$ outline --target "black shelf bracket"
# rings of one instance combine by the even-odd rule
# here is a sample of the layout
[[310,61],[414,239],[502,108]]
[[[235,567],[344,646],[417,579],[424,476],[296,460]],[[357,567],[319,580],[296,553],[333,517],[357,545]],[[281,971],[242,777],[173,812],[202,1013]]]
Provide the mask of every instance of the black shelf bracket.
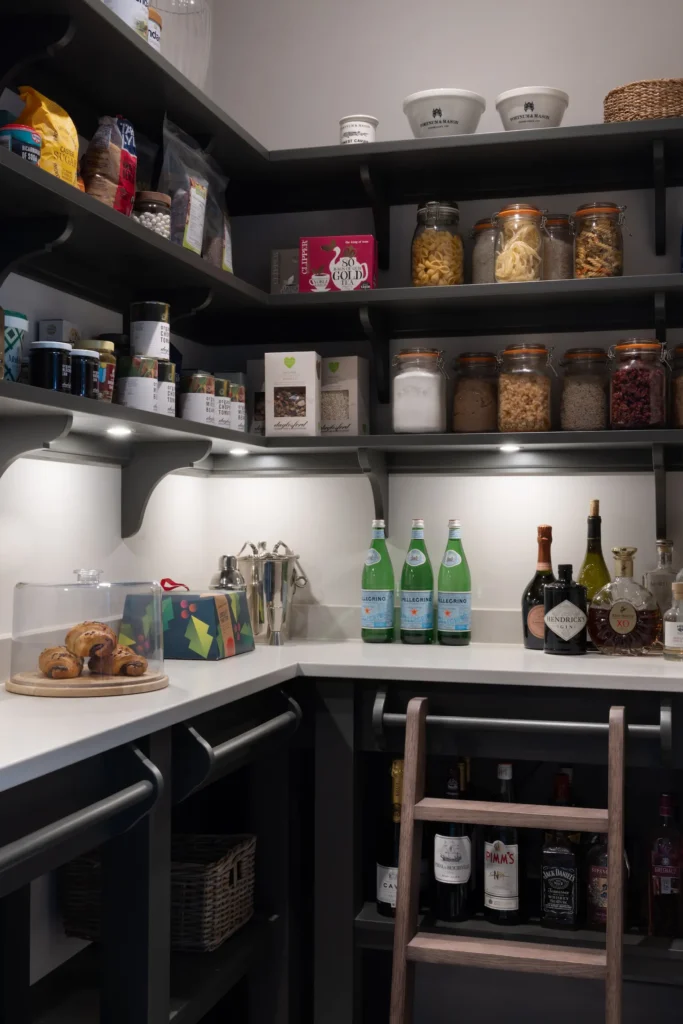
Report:
[[665,453],[663,444],[652,444],[652,464],[655,487],[655,512],[656,532],[655,539],[667,539],[667,495]]
[[380,269],[388,271],[390,264],[390,208],[382,187],[375,174],[373,175],[368,164],[361,164],[360,169],[360,176],[363,187],[372,209],[375,232],[378,248],[378,264]]
[[9,274],[15,270],[20,270],[20,265],[26,258],[49,253],[67,241],[72,233],[72,225],[70,219],[64,215],[53,217],[20,219],[9,218],[4,221],[0,241],[0,285],[4,282]]
[[0,477],[15,460],[25,455],[41,450],[49,450],[50,444],[63,438],[68,434],[72,424],[72,414],[56,414],[42,416],[8,417],[0,417]]
[[384,519],[386,535],[389,536],[388,503],[388,477],[385,453],[379,450],[364,448],[358,448],[358,460],[361,471],[368,478],[372,491],[374,507],[374,519]]
[[205,310],[210,306],[213,296],[212,288],[197,288],[172,292],[168,298],[172,312],[171,329],[175,330],[179,321],[188,319]]
[[368,305],[364,305],[359,308],[359,317],[362,330],[369,343],[374,382],[377,399],[381,404],[388,404],[390,400],[390,352],[389,335],[386,317],[380,310],[372,310]]
[[33,64],[53,56],[68,45],[74,37],[76,30],[76,23],[67,16],[53,16],[46,14],[38,18],[28,15],[15,15],[3,17],[3,42],[6,46],[5,53],[12,56],[12,61],[0,76],[0,92],[7,87],[17,86],[20,75],[26,75]]
[[663,292],[655,292],[654,297],[654,316],[656,337],[662,346],[666,348],[667,340],[667,315],[666,294]]
[[169,443],[159,442],[142,442],[133,447],[130,460],[122,469],[121,504],[121,522],[122,538],[126,539],[136,534],[141,527],[147,505],[153,491],[165,476],[177,470],[191,468],[203,460],[211,453],[212,441],[196,439]]
[[661,256],[666,254],[666,214],[667,210],[665,148],[664,141],[656,138],[653,142],[653,171],[654,205],[655,255]]

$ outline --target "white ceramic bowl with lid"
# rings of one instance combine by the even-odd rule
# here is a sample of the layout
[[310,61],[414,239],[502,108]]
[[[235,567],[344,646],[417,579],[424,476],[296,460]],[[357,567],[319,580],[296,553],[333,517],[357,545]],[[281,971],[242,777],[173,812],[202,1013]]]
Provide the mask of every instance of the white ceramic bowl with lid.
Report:
[[495,103],[505,130],[513,130],[548,127],[558,127],[561,123],[569,102],[568,94],[558,89],[545,86],[526,86],[504,92],[497,97]]
[[441,88],[416,92],[406,97],[403,102],[403,110],[410,124],[414,137],[419,138],[439,137],[474,133],[486,106],[485,98],[477,93],[466,90],[453,88]]

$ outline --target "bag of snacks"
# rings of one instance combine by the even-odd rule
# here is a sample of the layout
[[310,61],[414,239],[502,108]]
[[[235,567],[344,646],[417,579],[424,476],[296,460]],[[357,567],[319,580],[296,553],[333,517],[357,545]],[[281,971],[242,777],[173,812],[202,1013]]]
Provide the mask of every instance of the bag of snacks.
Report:
[[112,208],[127,216],[131,214],[135,196],[137,159],[133,125],[123,118],[106,115],[100,118],[98,127],[81,162],[81,170],[86,192]]
[[197,142],[165,117],[163,129],[164,149],[163,165],[159,182],[159,191],[171,196],[171,240],[198,254],[202,254],[207,198],[209,188],[206,158]]
[[207,198],[202,257],[215,266],[227,272],[233,273],[232,256],[232,247],[230,223],[226,203],[226,194],[228,179],[209,155],[205,155],[209,187]]
[[24,86],[19,88],[19,93],[25,105],[18,122],[29,126],[41,134],[42,142],[39,166],[44,170],[76,187],[77,181],[79,143],[75,125],[64,109],[31,87]]

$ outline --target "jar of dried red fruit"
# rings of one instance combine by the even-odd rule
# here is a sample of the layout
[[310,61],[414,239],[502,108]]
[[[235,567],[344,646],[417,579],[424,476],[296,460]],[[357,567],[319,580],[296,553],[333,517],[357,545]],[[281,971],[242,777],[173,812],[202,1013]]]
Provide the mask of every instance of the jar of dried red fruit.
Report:
[[666,397],[667,389],[665,359],[661,344],[653,340],[629,339],[613,347],[609,352],[613,360],[610,387],[610,403],[611,425],[613,429],[636,429],[666,426]]

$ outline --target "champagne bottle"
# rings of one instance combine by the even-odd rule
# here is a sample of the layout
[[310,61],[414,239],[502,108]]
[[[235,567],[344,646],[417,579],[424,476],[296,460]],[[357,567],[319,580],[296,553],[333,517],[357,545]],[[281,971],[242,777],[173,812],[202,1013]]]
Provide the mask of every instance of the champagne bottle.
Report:
[[456,519],[450,519],[448,525],[448,539],[438,576],[438,611],[437,634],[438,643],[444,645],[463,646],[470,643],[471,635],[471,576],[462,544],[460,522]]
[[386,818],[380,831],[377,853],[376,880],[376,890],[377,912],[384,916],[395,917],[398,874],[400,827],[404,766],[403,760],[393,760],[391,770],[391,815]]
[[385,539],[385,520],[373,520],[371,545],[366,556],[362,576],[361,607],[361,634],[363,642],[378,643],[392,643],[394,636],[394,574]]
[[522,609],[524,646],[529,649],[544,650],[544,585],[555,581],[551,562],[552,527],[548,525],[540,525],[537,530],[538,548],[538,555],[536,572],[522,594]]
[[587,524],[587,544],[586,553],[577,578],[577,583],[586,587],[588,604],[592,600],[596,593],[611,580],[610,574],[603,556],[601,546],[601,518],[599,512],[599,500],[591,499]]
[[428,644],[434,641],[433,572],[424,539],[424,519],[413,519],[412,524],[410,545],[406,556],[401,578],[400,638],[403,643],[420,644]]

